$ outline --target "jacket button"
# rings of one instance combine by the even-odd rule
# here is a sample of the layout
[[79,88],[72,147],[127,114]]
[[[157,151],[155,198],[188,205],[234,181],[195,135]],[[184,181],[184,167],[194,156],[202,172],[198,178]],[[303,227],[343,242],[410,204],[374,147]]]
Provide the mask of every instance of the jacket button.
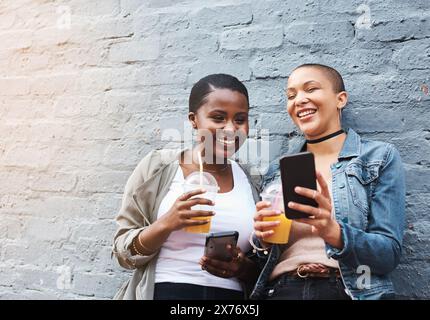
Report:
[[348,223],[348,219],[349,218],[345,217],[343,219],[342,217],[342,222],[347,223]]
[[338,162],[336,165],[336,169],[337,167],[339,169],[342,165],[342,164]]
[[345,186],[344,182],[343,184],[342,182],[339,187],[339,188],[343,189]]

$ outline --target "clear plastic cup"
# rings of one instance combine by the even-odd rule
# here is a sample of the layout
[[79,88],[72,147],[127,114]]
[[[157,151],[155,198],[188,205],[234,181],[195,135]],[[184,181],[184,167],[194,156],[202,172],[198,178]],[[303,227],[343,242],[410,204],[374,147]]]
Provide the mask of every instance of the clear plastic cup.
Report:
[[[216,198],[219,188],[218,184],[214,176],[209,173],[205,172],[202,173],[202,180],[200,177],[200,172],[193,172],[186,178],[183,186],[184,192],[193,191],[199,189],[204,189],[207,191],[194,197],[208,199],[215,203]],[[196,220],[209,220],[209,222],[203,225],[191,226],[185,227],[184,230],[191,233],[209,233],[211,225],[212,216],[207,216],[203,217],[195,217],[191,219]],[[196,205],[190,208],[193,210],[200,210],[213,211],[213,206],[205,205]]]
[[285,211],[282,190],[282,185],[278,183],[270,183],[264,190],[261,194],[262,200],[266,201],[271,203],[271,209],[275,210],[279,210],[282,212],[280,215],[268,217],[264,217],[262,221],[280,221],[279,225],[273,228],[274,234],[263,239],[269,243],[284,244],[288,243],[292,220],[286,218],[284,213]]

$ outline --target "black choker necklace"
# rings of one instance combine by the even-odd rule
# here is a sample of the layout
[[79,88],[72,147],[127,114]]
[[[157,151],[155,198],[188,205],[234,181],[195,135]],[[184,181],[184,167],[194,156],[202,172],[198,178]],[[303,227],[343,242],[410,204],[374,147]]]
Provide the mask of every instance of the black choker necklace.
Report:
[[312,140],[307,140],[305,141],[309,144],[315,144],[332,138],[346,132],[342,129],[338,131],[323,137],[318,139]]

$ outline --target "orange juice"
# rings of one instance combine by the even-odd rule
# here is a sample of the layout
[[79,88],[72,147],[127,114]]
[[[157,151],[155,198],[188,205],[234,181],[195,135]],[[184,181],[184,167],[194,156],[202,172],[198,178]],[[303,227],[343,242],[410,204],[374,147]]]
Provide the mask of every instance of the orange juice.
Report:
[[282,212],[282,214],[275,216],[265,217],[264,216],[263,221],[280,221],[280,224],[272,229],[275,233],[268,237],[264,237],[264,241],[270,243],[281,244],[285,244],[288,242],[291,226],[292,220],[286,218],[286,217]]
[[284,212],[284,204],[282,192],[282,184],[274,182],[266,186],[261,196],[263,201],[270,202],[272,210],[280,210],[282,213],[276,216],[264,217],[262,221],[280,221],[280,224],[272,229],[275,233],[270,236],[263,239],[265,241],[269,243],[284,244],[288,242],[291,226],[292,220],[288,219],[283,212]]
[[[206,172],[193,172],[186,178],[183,187],[184,192],[187,192],[199,189],[204,189],[207,191],[194,197],[203,198],[216,202],[215,201],[219,188],[216,179],[210,174]],[[184,230],[191,233],[210,233],[211,222],[212,216],[201,216],[190,218],[193,220],[209,220],[207,224],[192,226],[185,227]],[[198,210],[213,211],[215,207],[207,205],[196,205],[192,207],[191,206],[191,210]]]
[[195,217],[190,219],[195,220],[209,220],[209,222],[205,224],[202,225],[192,226],[185,227],[184,230],[191,233],[209,233],[211,224],[211,216],[207,216],[209,217]]

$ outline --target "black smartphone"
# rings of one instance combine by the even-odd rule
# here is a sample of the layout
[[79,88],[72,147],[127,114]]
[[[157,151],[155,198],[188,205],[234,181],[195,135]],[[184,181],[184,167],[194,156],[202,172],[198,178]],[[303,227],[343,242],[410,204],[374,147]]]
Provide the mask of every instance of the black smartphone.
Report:
[[236,247],[239,235],[238,231],[230,231],[226,232],[209,233],[206,237],[205,250],[205,256],[219,260],[226,261],[231,261],[233,257],[232,256],[230,251],[225,247],[229,244],[234,248]]
[[282,185],[285,210],[285,214],[288,219],[308,218],[310,216],[305,213],[288,208],[288,202],[292,201],[298,203],[318,207],[318,205],[315,200],[299,195],[293,190],[297,186],[317,190],[315,167],[315,163],[313,154],[309,152],[302,152],[300,153],[284,156],[280,159],[280,168]]

